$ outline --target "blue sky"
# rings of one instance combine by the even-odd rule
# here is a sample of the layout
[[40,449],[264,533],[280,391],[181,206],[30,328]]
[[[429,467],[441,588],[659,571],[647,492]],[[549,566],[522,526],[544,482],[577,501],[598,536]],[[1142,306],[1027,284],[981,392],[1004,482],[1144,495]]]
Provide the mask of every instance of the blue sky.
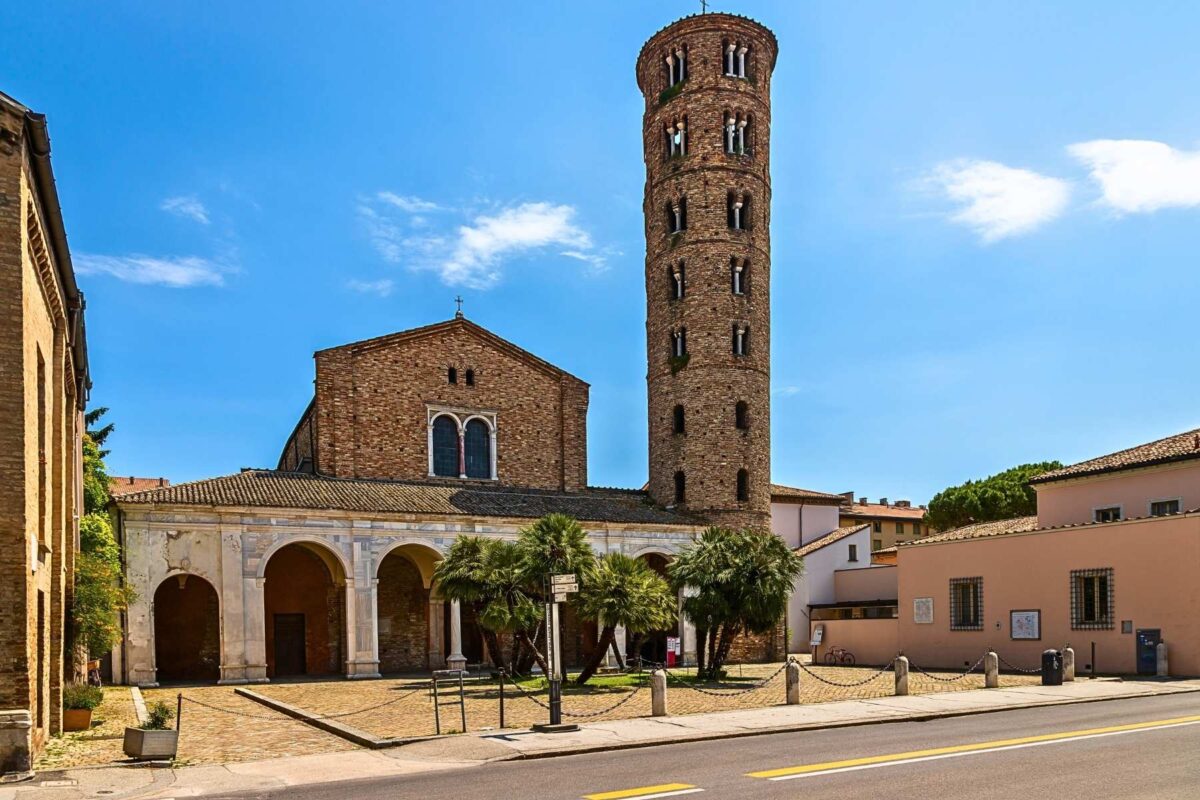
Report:
[[[273,463],[311,392],[313,350],[447,318],[461,292],[470,318],[591,382],[589,477],[597,485],[640,486],[646,471],[641,110],[632,67],[640,45],[655,30],[699,6],[690,2],[530,2],[519,3],[26,3],[9,10],[0,37],[0,89],[49,116],[54,162],[72,248],[87,297],[95,403],[113,407],[112,471],[189,480]],[[712,6],[756,17],[775,30],[782,46],[773,84],[773,478],[780,483],[922,501],[947,485],[1035,459],[1075,461],[1200,425],[1194,325],[1200,209],[1200,106],[1194,102],[1200,8],[1190,4],[748,2]]]

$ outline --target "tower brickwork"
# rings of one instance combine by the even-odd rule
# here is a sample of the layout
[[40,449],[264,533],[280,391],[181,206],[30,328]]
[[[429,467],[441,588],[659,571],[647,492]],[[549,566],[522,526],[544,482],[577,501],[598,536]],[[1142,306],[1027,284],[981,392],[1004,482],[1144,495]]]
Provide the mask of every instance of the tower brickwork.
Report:
[[645,100],[643,131],[646,178],[644,197],[646,261],[649,434],[649,490],[657,503],[675,506],[722,525],[770,527],[770,82],[778,48],[773,32],[753,20],[729,14],[711,13],[687,17],[659,31],[644,46],[637,61],[637,80]]

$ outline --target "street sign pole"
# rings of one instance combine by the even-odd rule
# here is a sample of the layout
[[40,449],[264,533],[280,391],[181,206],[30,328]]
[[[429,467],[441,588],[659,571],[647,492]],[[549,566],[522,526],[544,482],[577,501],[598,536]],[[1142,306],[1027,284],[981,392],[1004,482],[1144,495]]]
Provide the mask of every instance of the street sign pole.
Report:
[[548,585],[544,586],[546,599],[545,606],[547,677],[549,688],[549,725],[534,725],[534,729],[546,732],[558,732],[578,730],[578,725],[562,724],[562,645],[560,604],[565,601],[569,593],[578,592],[577,576],[571,575],[552,575]]

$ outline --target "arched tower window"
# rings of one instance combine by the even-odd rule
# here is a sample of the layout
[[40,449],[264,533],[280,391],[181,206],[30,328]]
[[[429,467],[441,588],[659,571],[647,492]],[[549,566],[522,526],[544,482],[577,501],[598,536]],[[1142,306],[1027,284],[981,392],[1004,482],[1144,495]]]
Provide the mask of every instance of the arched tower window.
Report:
[[670,268],[669,273],[670,295],[671,299],[682,299],[685,293],[686,281],[686,272],[685,263],[681,260]]
[[480,419],[473,419],[467,422],[464,431],[464,455],[466,475],[469,478],[491,478],[491,431],[488,425]]
[[666,128],[666,155],[668,159],[687,155],[687,116],[683,115],[667,123]]
[[735,425],[737,429],[744,430],[748,430],[750,426],[749,418],[748,405],[745,401],[738,401],[735,406]]
[[667,86],[670,87],[685,80],[688,74],[687,45],[679,45],[665,55],[664,62],[666,67],[667,81]]
[[433,422],[432,440],[433,450],[433,475],[443,477],[459,477],[459,434],[457,421],[450,416],[444,415],[436,418]]
[[671,344],[671,354],[673,357],[680,358],[688,354],[687,353],[686,328],[680,328],[671,332],[670,342]]
[[473,369],[467,369],[465,375],[465,381],[467,386],[475,386],[475,373]]
[[449,367],[447,375],[449,385],[450,384],[457,384],[457,369],[454,367]]
[[747,469],[740,469],[737,474],[736,484],[736,497],[739,502],[745,502],[749,500],[749,477]]
[[749,113],[737,112],[727,112],[724,118],[723,125],[724,150],[727,154],[750,155],[752,151],[752,117]]
[[740,259],[733,257],[730,262],[731,288],[733,294],[738,295],[743,295],[748,293],[749,289],[749,261],[745,259]]
[[675,201],[668,203],[666,207],[667,223],[667,228],[670,234],[679,233],[687,229],[687,200],[685,196]]
[[728,77],[749,78],[748,66],[750,49],[748,45],[736,41],[724,40],[723,45],[722,60],[724,74]]
[[732,327],[732,352],[734,356],[746,356],[749,351],[749,338],[750,332],[748,326],[742,323],[735,323]]
[[750,195],[746,193],[732,192],[727,193],[727,220],[729,228],[736,230],[747,230],[750,226]]
[[685,433],[685,413],[683,405],[676,405],[673,410],[673,429],[675,434],[681,434]]
[[686,500],[686,481],[684,471],[676,471],[674,477],[674,496],[676,504],[683,504]]

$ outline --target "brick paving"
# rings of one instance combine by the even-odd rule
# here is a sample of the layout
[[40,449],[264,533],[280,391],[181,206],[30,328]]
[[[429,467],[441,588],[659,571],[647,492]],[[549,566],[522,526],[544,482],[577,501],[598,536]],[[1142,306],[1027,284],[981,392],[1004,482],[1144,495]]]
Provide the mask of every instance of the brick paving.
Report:
[[37,771],[108,764],[125,758],[122,751],[124,728],[137,723],[130,688],[118,687],[105,687],[103,703],[93,711],[91,730],[63,734],[49,739],[45,750],[34,766]]

